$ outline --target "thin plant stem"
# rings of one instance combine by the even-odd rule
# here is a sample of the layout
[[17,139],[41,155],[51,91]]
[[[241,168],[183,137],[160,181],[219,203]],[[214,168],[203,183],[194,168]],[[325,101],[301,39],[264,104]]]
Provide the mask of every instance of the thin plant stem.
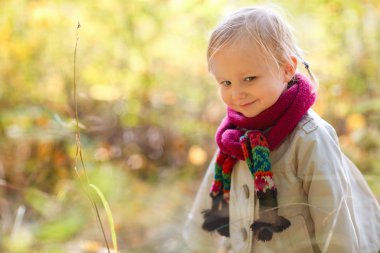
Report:
[[[76,74],[76,62],[77,50],[79,38],[79,29],[81,26],[78,21],[76,32],[76,40],[74,52],[74,67],[73,71],[74,75],[73,79],[74,89],[74,100],[75,108],[76,130],[76,147],[75,164],[74,168],[77,175],[80,180],[82,186],[88,185],[89,187],[90,182],[87,174],[83,158],[81,146],[80,135],[79,119],[78,112],[77,91]],[[110,249],[108,243],[100,216],[98,208],[90,193],[85,190],[86,194],[93,206],[96,214],[97,221],[100,227],[102,234],[104,240],[108,251],[110,253]],[[82,177],[78,171],[77,165],[78,163],[78,157],[79,157],[83,170],[86,179],[87,185],[83,181]],[[87,187],[82,187],[85,189]]]

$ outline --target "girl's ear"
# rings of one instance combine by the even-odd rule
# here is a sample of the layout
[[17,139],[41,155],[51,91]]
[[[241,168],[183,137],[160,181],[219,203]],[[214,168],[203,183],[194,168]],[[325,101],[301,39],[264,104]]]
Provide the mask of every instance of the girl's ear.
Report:
[[295,74],[297,67],[298,60],[297,59],[295,56],[291,56],[290,59],[292,61],[286,62],[286,63],[284,67],[284,82],[288,83],[293,77]]

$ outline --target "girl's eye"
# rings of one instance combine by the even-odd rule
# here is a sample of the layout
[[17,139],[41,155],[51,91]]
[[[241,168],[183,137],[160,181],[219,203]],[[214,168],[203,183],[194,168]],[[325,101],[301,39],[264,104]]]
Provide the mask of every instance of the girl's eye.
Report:
[[244,78],[244,81],[248,81],[249,82],[254,80],[255,78],[256,80],[256,76],[252,76]]
[[221,82],[220,83],[220,84],[226,87],[228,87],[232,85],[231,81],[223,81]]

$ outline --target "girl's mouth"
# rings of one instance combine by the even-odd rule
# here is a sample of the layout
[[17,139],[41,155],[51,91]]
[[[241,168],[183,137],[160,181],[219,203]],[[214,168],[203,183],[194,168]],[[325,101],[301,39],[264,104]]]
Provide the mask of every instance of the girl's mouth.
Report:
[[242,108],[248,107],[256,102],[258,100],[255,100],[251,102],[244,104],[238,106]]

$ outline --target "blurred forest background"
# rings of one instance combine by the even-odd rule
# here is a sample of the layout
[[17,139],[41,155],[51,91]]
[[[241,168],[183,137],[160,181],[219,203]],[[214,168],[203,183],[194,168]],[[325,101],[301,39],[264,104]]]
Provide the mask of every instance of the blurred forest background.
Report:
[[[208,37],[212,29],[223,15],[238,7],[266,1],[214,0],[52,0],[0,0],[0,252],[9,253],[49,252],[107,252],[93,207],[74,170],[75,145],[75,111],[73,87],[73,61],[77,21],[81,23],[77,56],[78,105],[84,160],[89,180],[102,190],[112,210],[120,252],[137,253],[149,252],[190,253],[181,236],[182,228],[198,185],[215,149],[214,132],[225,110],[218,96],[215,83],[207,72],[205,57]],[[290,23],[294,26],[296,37],[320,83],[318,102],[313,108],[336,128],[342,147],[348,156],[359,166],[376,195],[380,197],[380,86],[380,2],[376,0],[283,0],[273,2],[283,8]],[[109,245],[112,245],[106,213],[99,199],[98,205]]]

